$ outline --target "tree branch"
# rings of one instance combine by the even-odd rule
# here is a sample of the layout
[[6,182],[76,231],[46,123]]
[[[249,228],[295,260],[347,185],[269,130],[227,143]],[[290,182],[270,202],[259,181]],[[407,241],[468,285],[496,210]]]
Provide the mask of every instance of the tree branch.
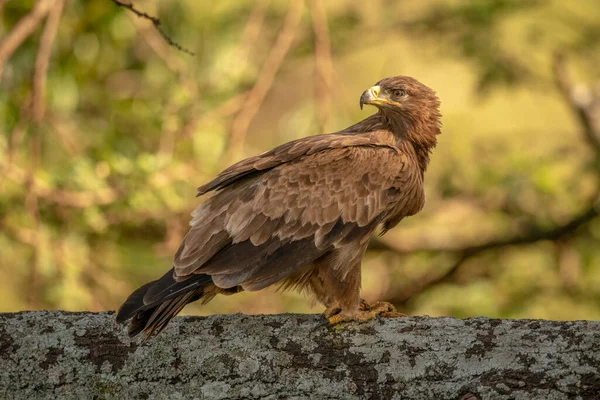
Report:
[[555,241],[569,236],[600,215],[600,198],[597,198],[589,207],[565,223],[550,229],[543,229],[535,226],[523,233],[509,238],[492,240],[484,243],[461,247],[432,247],[410,248],[400,247],[379,238],[372,240],[368,250],[391,251],[400,254],[404,254],[420,252],[431,252],[440,253],[445,252],[453,254],[456,260],[450,267],[441,272],[435,268],[405,289],[391,294],[386,300],[400,306],[405,304],[412,298],[426,289],[440,283],[452,281],[463,264],[469,259],[487,251],[518,245],[525,245],[547,240]]
[[308,2],[311,12],[313,30],[315,35],[315,56],[316,80],[315,91],[317,106],[317,114],[320,126],[320,133],[326,132],[326,125],[330,115],[331,109],[331,91],[333,83],[333,63],[331,57],[331,49],[328,24],[327,15],[322,0],[309,0]]
[[257,0],[254,5],[244,29],[241,42],[236,51],[236,61],[243,65],[246,65],[250,51],[253,49],[255,44],[258,39],[267,13],[270,0]]
[[290,0],[287,13],[281,30],[275,43],[267,57],[256,83],[249,93],[240,112],[233,121],[231,131],[227,143],[227,149],[223,157],[223,162],[229,162],[237,157],[242,149],[249,126],[258,112],[274,81],[274,79],[290,49],[297,29],[300,23],[304,2],[303,0]]
[[118,0],[111,0],[118,6],[123,7],[129,10],[133,13],[140,18],[150,21],[163,38],[170,46],[175,48],[180,51],[193,56],[196,54],[194,53],[178,44],[178,43],[174,41],[164,32],[162,28],[160,19],[147,14],[147,13],[138,10],[130,3],[123,3]]
[[554,54],[553,63],[554,77],[557,85],[561,93],[574,114],[582,126],[582,133],[584,138],[590,146],[597,154],[597,158],[600,157],[600,128],[595,120],[599,119],[595,115],[600,107],[600,100],[591,88],[582,86],[575,87],[566,67],[566,56],[558,52]]
[[461,320],[450,318],[398,318],[346,326],[342,329],[314,328],[323,321],[319,315],[215,315],[208,317],[177,317],[163,333],[148,343],[139,344],[128,339],[122,326],[115,326],[113,313],[69,313],[59,312],[0,313],[0,398],[23,399],[70,398],[117,398],[296,399],[396,399],[446,399],[597,399],[600,383],[600,321],[559,322],[538,320],[499,320],[480,318]]
[[369,247],[370,250],[380,250],[391,251],[401,254],[406,254],[418,252],[444,252],[463,253],[468,256],[474,255],[484,251],[516,245],[529,244],[545,240],[556,240],[570,234],[596,217],[600,214],[600,199],[597,198],[583,211],[565,223],[550,229],[546,229],[536,226],[529,227],[525,232],[505,239],[495,239],[484,243],[472,245],[464,247],[443,246],[429,247],[406,247],[398,246],[381,238],[374,238]]
[[46,15],[54,4],[54,0],[38,0],[33,8],[29,13],[19,20],[11,32],[8,33],[2,41],[0,41],[0,78],[1,78],[5,63],[6,63],[13,53],[30,34],[36,29],[40,22]]
[[36,59],[33,83],[31,113],[34,123],[39,124],[44,115],[46,106],[46,90],[47,74],[51,53],[52,47],[58,28],[64,4],[64,0],[57,0],[50,12],[43,31]]

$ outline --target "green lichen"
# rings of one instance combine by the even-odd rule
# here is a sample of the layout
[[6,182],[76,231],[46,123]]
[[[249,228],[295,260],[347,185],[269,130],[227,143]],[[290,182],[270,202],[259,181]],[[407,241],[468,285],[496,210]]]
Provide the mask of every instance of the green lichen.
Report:
[[355,399],[417,399],[430,398],[457,399],[465,393],[476,393],[480,398],[507,399],[593,399],[600,385],[600,322],[584,321],[570,322],[495,320],[480,318],[465,320],[446,318],[403,318],[369,322],[361,325],[346,324],[336,327],[318,326],[323,319],[310,315],[273,315],[265,316],[217,315],[206,318],[178,317],[161,335],[144,344],[129,339],[122,327],[114,325],[112,313],[32,312],[0,315],[0,397],[13,399],[80,398],[114,399],[123,398],[274,399],[284,398]]

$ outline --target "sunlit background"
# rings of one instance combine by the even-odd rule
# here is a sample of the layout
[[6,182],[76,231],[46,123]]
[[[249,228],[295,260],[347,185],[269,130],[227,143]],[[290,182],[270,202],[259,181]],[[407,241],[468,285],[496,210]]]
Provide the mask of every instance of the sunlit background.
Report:
[[[342,129],[375,111],[358,109],[360,93],[381,78],[399,74],[413,76],[436,90],[442,100],[443,131],[426,175],[427,206],[382,238],[374,238],[363,264],[363,298],[391,301],[408,314],[565,319],[600,319],[600,60],[600,3],[596,0],[561,1],[495,0],[380,0],[134,1],[135,9],[160,18],[160,28],[176,45],[171,46],[150,21],[111,1],[0,0],[0,312],[29,309],[114,310],[136,287],[165,273],[186,230],[190,212],[198,203],[195,189],[231,163],[292,139]],[[188,305],[184,314],[235,313],[322,312],[299,294],[270,290],[217,298],[206,306]]]

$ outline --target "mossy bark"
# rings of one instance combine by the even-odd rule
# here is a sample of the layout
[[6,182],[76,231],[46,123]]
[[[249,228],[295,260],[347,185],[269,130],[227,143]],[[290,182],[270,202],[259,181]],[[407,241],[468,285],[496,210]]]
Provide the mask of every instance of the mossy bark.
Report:
[[136,399],[407,399],[600,399],[600,321],[559,322],[536,320],[499,320],[480,318],[466,319],[415,317],[375,321],[362,325],[348,325],[331,328],[320,325],[322,316],[289,314],[263,316],[227,315],[177,318],[161,335],[144,344],[128,339],[122,326],[115,326],[113,313],[24,312],[0,315],[0,399]]

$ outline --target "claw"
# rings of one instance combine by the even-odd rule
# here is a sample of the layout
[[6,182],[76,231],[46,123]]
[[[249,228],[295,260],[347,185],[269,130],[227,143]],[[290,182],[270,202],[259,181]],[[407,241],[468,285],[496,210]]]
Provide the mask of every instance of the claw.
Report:
[[329,318],[341,312],[341,308],[338,306],[334,306],[326,309],[323,314],[326,318]]
[[331,307],[325,310],[323,314],[326,319],[322,322],[318,323],[315,327],[311,329],[311,333],[322,327],[329,325],[332,326],[347,322],[367,322],[376,318],[382,324],[384,318],[394,318],[406,316],[406,314],[400,313],[396,309],[391,303],[379,301],[369,305],[364,299],[361,299],[358,311],[354,314],[350,315],[343,314],[340,307],[336,306]]
[[360,301],[360,303],[359,310],[363,311],[367,311],[370,310],[371,306],[369,305],[367,301],[361,298]]
[[343,322],[349,322],[353,321],[358,322],[367,322],[374,319],[382,320],[382,318],[395,318],[407,315],[397,312],[392,304],[385,302],[376,302],[370,305],[366,301],[362,300],[358,311],[354,314],[350,315],[346,315],[339,313],[328,318],[329,324],[331,326],[339,324]]

